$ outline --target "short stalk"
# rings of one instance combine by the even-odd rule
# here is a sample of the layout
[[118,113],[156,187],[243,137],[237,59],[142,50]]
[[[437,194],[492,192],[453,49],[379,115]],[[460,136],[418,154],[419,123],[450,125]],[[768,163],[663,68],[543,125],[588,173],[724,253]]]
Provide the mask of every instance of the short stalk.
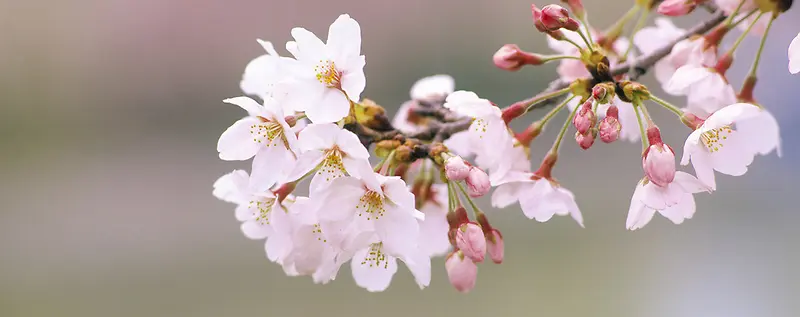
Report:
[[566,88],[542,95],[538,95],[526,100],[517,103],[520,104],[525,108],[524,114],[525,113],[529,112],[533,106],[539,103],[565,94],[570,92],[570,87],[566,87]]
[[[591,29],[590,25],[588,22],[587,14],[584,14],[578,18],[583,25],[586,31],[588,36],[588,40],[587,45],[591,52],[593,46],[593,42],[590,29]],[[579,30],[580,32],[580,27]]]
[[757,72],[759,65],[760,60],[764,49],[766,40],[774,20],[775,20],[775,16],[773,16],[768,23],[765,30],[764,34],[761,39],[760,44],[755,57],[754,61],[751,66],[750,70],[747,77],[756,77]]
[[[639,17],[635,26],[631,33],[629,39],[633,39],[636,34],[642,29],[647,21],[648,15],[649,17],[650,10],[643,10]],[[622,56],[620,60],[626,60],[632,50],[634,45],[629,44],[626,50]]]
[[683,111],[679,108],[666,101],[655,96],[651,95],[650,99],[668,110],[674,113],[679,117],[683,116]]
[[[579,29],[578,29],[577,33],[578,33],[586,44],[590,52],[594,52],[594,50],[591,43],[592,43],[588,38],[587,40],[587,35],[584,34],[583,30]],[[589,32],[588,29],[586,30],[587,34]],[[589,38],[591,37],[590,33],[589,35],[588,34]]]
[[636,114],[637,120],[638,125],[640,130],[642,145],[642,151],[645,151],[648,147],[649,146],[647,138],[646,132],[643,121],[642,120],[642,115],[640,109],[642,105],[640,101],[636,100],[635,99],[633,106]]
[[476,217],[480,214],[482,214],[482,213],[478,207],[474,202],[464,187],[463,184],[459,183],[458,182],[457,186],[467,201],[473,211],[474,216]]
[[753,9],[755,10],[752,10],[741,18],[732,23],[730,26],[727,27],[732,28],[736,27],[757,12],[761,10],[758,9]]
[[747,0],[741,0],[738,5],[733,12],[729,15],[727,19],[725,20],[724,25],[730,29],[731,27],[732,29],[732,23],[734,19],[741,9],[746,1],[749,1]]
[[564,136],[567,132],[568,128],[572,123],[574,117],[578,109],[582,107],[576,106],[571,112],[561,129],[551,149],[551,153],[557,154]]
[[732,57],[734,53],[739,46],[747,35],[762,16],[763,16],[764,12],[759,12],[759,13],[755,19],[750,23],[746,29],[736,40],[733,45],[728,51],[726,54],[727,55]]
[[581,60],[581,58],[577,56],[563,55],[557,55],[555,56],[544,56],[541,58],[541,62],[544,63],[557,60],[570,59]]

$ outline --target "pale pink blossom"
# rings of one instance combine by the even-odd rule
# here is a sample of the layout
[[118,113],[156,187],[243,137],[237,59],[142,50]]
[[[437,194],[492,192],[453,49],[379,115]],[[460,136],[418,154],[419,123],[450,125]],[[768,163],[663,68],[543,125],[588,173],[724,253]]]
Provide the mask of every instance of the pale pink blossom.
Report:
[[676,224],[680,224],[686,219],[691,219],[696,210],[693,194],[710,190],[705,185],[692,175],[680,171],[676,173],[673,181],[665,186],[659,186],[644,179],[638,183],[633,195],[626,222],[626,228],[630,230],[635,230],[644,227],[653,217],[656,211]]
[[661,14],[669,16],[682,16],[687,14],[693,11],[698,4],[696,0],[664,0],[658,7],[657,11]]
[[445,265],[449,281],[458,292],[466,293],[472,290],[475,286],[477,278],[477,273],[478,269],[476,264],[468,257],[467,257],[460,251],[456,251],[448,256],[446,260]]
[[246,160],[254,156],[251,173],[254,180],[252,185],[258,190],[265,190],[283,179],[287,173],[285,169],[291,169],[295,160],[296,136],[286,121],[281,108],[275,99],[267,98],[262,105],[247,97],[237,97],[224,100],[224,102],[239,106],[248,112],[248,116],[237,121],[220,136],[217,146],[220,158],[224,160]]
[[737,103],[718,110],[706,119],[695,131],[690,134],[685,143],[681,164],[686,165],[691,161],[699,180],[712,189],[716,189],[714,171],[733,176],[740,176],[747,172],[748,167],[756,154],[766,154],[777,148],[780,156],[780,137],[777,122],[769,112],[755,105],[744,103]]
[[498,107],[494,105],[488,100],[479,98],[475,93],[466,91],[456,91],[447,97],[444,107],[460,115],[474,118],[468,130],[469,141],[464,146],[470,153],[462,153],[462,151],[456,150],[458,154],[465,157],[469,156],[473,153],[479,157],[476,161],[479,160],[490,164],[492,166],[478,165],[491,171],[499,158],[506,154],[501,149],[513,147],[513,137],[509,131],[502,117],[502,113]]
[[273,231],[270,222],[272,211],[278,203],[277,198],[272,191],[258,191],[253,189],[250,183],[250,178],[247,172],[242,170],[234,170],[234,171],[219,178],[213,185],[213,195],[217,198],[227,202],[236,204],[235,215],[236,219],[242,222],[241,229],[245,236],[248,238],[256,240],[264,239]]
[[430,190],[428,199],[421,204],[420,211],[425,215],[424,220],[419,220],[420,233],[418,247],[429,257],[440,256],[445,254],[450,250],[451,246],[448,237],[449,225],[446,217],[448,210],[448,190],[446,184],[432,184]]
[[357,251],[354,255],[351,261],[351,268],[353,277],[357,285],[371,292],[380,292],[386,290],[390,284],[393,277],[397,270],[397,260],[399,259],[404,262],[411,272],[421,290],[430,284],[431,274],[431,267],[430,258],[419,250],[410,250],[408,253],[401,255],[394,254],[387,250],[382,242],[377,242]]
[[707,67],[694,64],[687,64],[677,70],[673,76],[664,88],[666,92],[676,95],[684,95],[688,96],[688,102],[687,109],[696,115],[705,116],[737,101],[736,92],[724,76],[712,68]]
[[800,73],[800,32],[791,42],[788,49],[788,54],[789,64],[788,68],[790,73],[795,74]]
[[294,28],[291,33],[297,46],[289,52],[297,58],[298,66],[293,67],[293,76],[296,81],[291,94],[291,99],[295,109],[304,112],[313,123],[329,123],[338,121],[348,115],[351,107],[350,102],[358,102],[366,84],[363,68],[365,64],[365,58],[360,52],[361,48],[361,32],[359,24],[346,13],[337,18],[329,28],[327,43],[323,43],[318,37],[311,32],[303,28]]
[[299,134],[297,147],[300,153],[293,171],[287,176],[287,181],[293,181],[312,171],[316,170],[310,184],[310,190],[315,191],[325,187],[337,178],[347,175],[358,177],[365,171],[372,176],[369,160],[369,153],[355,134],[334,124],[311,124],[304,128]]
[[410,95],[413,100],[428,101],[440,101],[445,99],[450,94],[454,92],[455,84],[454,80],[451,76],[443,74],[421,78],[414,83],[410,91]]
[[463,224],[457,229],[455,238],[457,247],[462,251],[465,256],[470,258],[474,262],[478,263],[483,262],[487,249],[486,238],[480,226],[477,223],[469,222],[464,224]]
[[[296,60],[286,57],[281,57],[277,52],[271,42],[265,41],[259,39],[258,42],[264,49],[267,53],[256,58],[249,62],[245,68],[240,87],[245,94],[257,96],[262,100],[270,98],[275,98],[281,101],[288,92],[288,87],[291,80],[289,76],[289,70],[295,65]],[[290,113],[294,110],[288,108],[289,103],[282,103],[285,112]]]
[[[707,66],[712,66],[716,64],[717,60],[716,50],[714,46],[707,45],[704,37],[694,37],[680,41],[675,45],[667,56],[655,64],[653,70],[656,78],[662,86],[665,86],[670,80],[678,69],[687,64]],[[664,18],[656,18],[654,27],[648,27],[644,28],[637,33],[634,38],[634,43],[642,54],[650,54],[682,36],[686,31],[675,26],[670,19]]]
[[556,215],[563,216],[569,215],[583,228],[583,217],[572,193],[555,181],[538,175],[534,173],[512,172],[505,178],[504,182],[496,184],[496,188],[492,196],[492,203],[494,207],[503,208],[518,201],[526,217],[542,222],[546,222]]

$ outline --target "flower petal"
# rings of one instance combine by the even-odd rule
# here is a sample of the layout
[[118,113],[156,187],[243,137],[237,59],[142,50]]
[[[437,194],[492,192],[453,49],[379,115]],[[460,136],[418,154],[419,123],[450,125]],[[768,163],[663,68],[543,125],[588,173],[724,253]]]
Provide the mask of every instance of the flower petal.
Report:
[[254,156],[264,146],[259,143],[254,141],[251,131],[252,126],[260,123],[260,120],[254,117],[246,117],[237,121],[232,125],[221,135],[217,145],[217,149],[220,159],[225,160],[247,160]]
[[371,292],[378,292],[383,291],[388,288],[393,276],[397,270],[396,258],[392,256],[386,255],[384,261],[378,261],[372,260],[375,256],[370,254],[369,248],[357,252],[351,261],[352,275],[357,285]]
[[789,46],[788,50],[789,64],[789,73],[796,74],[800,72],[800,32],[792,41]]
[[313,123],[330,123],[339,121],[349,114],[350,107],[350,103],[344,94],[340,91],[328,88],[325,88],[319,101],[318,104],[307,108],[305,113]]
[[242,204],[248,202],[250,198],[250,194],[248,189],[249,183],[249,176],[247,172],[243,170],[234,170],[232,172],[222,176],[213,185],[213,190],[212,194],[217,198],[224,201],[237,204]]
[[[317,63],[321,56],[327,56],[327,50],[325,44],[313,33],[303,28],[298,27],[291,29],[291,36],[295,39],[296,47],[296,52],[289,51],[292,53],[299,53],[294,55],[299,60],[303,60],[304,62]],[[287,44],[287,50],[289,47],[287,42]]]
[[691,156],[691,161],[698,179],[712,190],[716,190],[716,186],[714,170],[709,153],[703,150],[697,152]]
[[327,40],[327,47],[335,61],[339,62],[341,58],[346,58],[352,56],[356,56],[360,55],[361,39],[361,31],[360,26],[357,21],[353,19],[347,14],[342,14],[330,25]]
[[365,57],[362,55],[353,58],[347,62],[341,81],[341,85],[347,96],[351,100],[359,103],[361,94],[364,90],[366,86],[366,78],[363,69],[365,65]]
[[254,100],[248,97],[240,96],[241,97],[228,98],[223,100],[224,104],[225,103],[236,105],[240,107],[248,112],[249,116],[258,116],[263,114],[263,106]]
[[331,149],[337,142],[337,135],[341,129],[337,125],[330,123],[314,123],[307,126],[299,133],[298,140],[298,149],[302,152],[314,150],[322,150]]

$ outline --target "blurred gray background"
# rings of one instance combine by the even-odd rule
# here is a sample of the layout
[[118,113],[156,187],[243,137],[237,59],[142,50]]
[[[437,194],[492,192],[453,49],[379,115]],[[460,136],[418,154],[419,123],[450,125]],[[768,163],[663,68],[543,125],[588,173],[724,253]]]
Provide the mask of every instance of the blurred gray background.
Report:
[[[784,157],[759,157],[745,177],[719,177],[719,192],[697,196],[698,211],[695,218],[677,227],[659,216],[640,232],[623,230],[630,196],[641,173],[639,144],[598,144],[587,153],[568,141],[555,172],[563,184],[575,192],[586,219],[586,230],[564,216],[543,224],[525,218],[517,208],[493,210],[484,202],[493,224],[504,232],[508,249],[505,264],[481,264],[477,290],[463,296],[449,286],[441,258],[434,262],[432,287],[420,292],[402,267],[388,292],[370,294],[354,285],[347,267],[332,285],[314,285],[309,279],[285,277],[280,267],[266,261],[261,243],[244,239],[233,216],[233,206],[213,199],[210,186],[218,176],[249,164],[219,161],[215,148],[218,135],[244,112],[220,100],[239,95],[238,84],[246,62],[264,52],[254,39],[272,40],[281,48],[293,26],[303,26],[323,36],[339,13],[349,13],[362,24],[368,83],[364,95],[394,111],[417,78],[438,73],[452,73],[459,89],[473,90],[503,106],[534,94],[555,76],[553,65],[508,74],[493,67],[490,56],[503,44],[516,43],[526,50],[548,53],[543,36],[534,31],[527,0],[477,1],[162,0],[0,0],[0,281],[0,316],[209,316],[509,316],[701,316],[706,317],[797,316],[800,285],[796,199],[798,167],[795,133],[800,77],[787,74],[786,48],[799,29],[797,9],[777,21],[766,50],[756,97],[778,116],[783,129]],[[634,1],[585,0],[594,26],[606,27]],[[658,122],[667,132],[666,140],[678,150],[689,132],[667,112],[652,108]],[[755,51],[756,38],[747,38],[730,75],[737,88]],[[557,131],[551,128],[534,145],[534,162],[539,160]],[[699,12],[678,22],[686,27],[706,14]]]

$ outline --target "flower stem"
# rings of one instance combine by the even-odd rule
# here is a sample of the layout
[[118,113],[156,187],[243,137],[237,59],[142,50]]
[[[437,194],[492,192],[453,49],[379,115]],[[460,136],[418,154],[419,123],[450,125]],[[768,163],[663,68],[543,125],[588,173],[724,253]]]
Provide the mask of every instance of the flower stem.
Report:
[[457,186],[463,195],[466,199],[474,213],[475,217],[482,213],[477,205],[476,205],[467,192],[462,183],[456,183]]
[[655,96],[654,97],[651,93],[650,99],[668,110],[674,113],[679,117],[683,116],[683,111],[679,108],[666,101]]
[[552,56],[543,56],[541,59],[541,63],[545,63],[556,60],[568,59],[572,59],[581,60],[581,58],[577,56],[565,55],[556,55]]
[[746,20],[754,14],[759,11],[761,11],[759,9],[755,9],[753,10],[752,10],[741,18],[732,23],[729,27],[730,28],[736,27],[737,26]]
[[635,14],[639,12],[640,6],[634,5],[619,19],[615,23],[615,24],[606,31],[605,34],[606,39],[613,41],[617,39],[621,35],[623,31],[625,26],[630,19],[632,19]]
[[[594,52],[591,42],[583,32],[582,30],[578,29],[579,30],[575,33],[578,33],[586,44],[587,44],[587,48],[588,48],[590,52]],[[592,35],[589,35],[589,39],[591,36]],[[588,30],[587,28],[587,32],[588,34]]]
[[[590,26],[588,22],[588,19],[586,14],[584,14],[578,18],[583,25],[585,30],[586,30],[588,37],[588,42],[586,38],[583,39],[587,42],[588,47],[592,52],[593,43],[592,36],[591,38]],[[579,29],[579,33],[581,33],[580,28]]]
[[738,5],[733,12],[729,15],[727,19],[725,20],[724,25],[729,29],[733,27],[732,23],[734,19],[741,9],[746,1],[749,1],[747,0],[741,0]]
[[381,174],[387,175],[388,174],[384,174],[386,165],[391,163],[393,160],[395,154],[395,150],[392,150],[389,154],[378,163],[374,169],[375,172],[379,172],[379,170]]
[[772,16],[766,27],[764,34],[761,39],[760,44],[755,57],[754,61],[751,66],[749,73],[748,72],[748,77],[755,77],[759,66],[760,59],[762,55],[766,40],[774,20],[775,20],[775,16]]
[[534,124],[538,124],[543,127],[559,112],[573,99],[577,96],[572,96],[568,98],[563,102],[554,108],[549,111],[545,116],[533,123]]
[[640,112],[640,106],[642,105],[640,101],[636,100],[633,105],[634,110],[636,114],[637,120],[638,125],[640,130],[642,145],[642,151],[645,151],[648,147],[649,146],[644,125],[642,121],[642,115]]
[[[644,10],[639,16],[639,18],[636,23],[634,29],[633,29],[629,38],[633,40],[634,36],[642,29],[647,21],[648,15],[649,17],[650,10]],[[634,45],[630,42],[624,54],[621,56],[621,60],[626,60],[632,49]]]
[[533,97],[529,99],[518,102],[518,104],[524,105],[525,109],[524,113],[529,112],[533,106],[539,103],[565,94],[570,91],[570,87],[566,87],[566,88],[542,95],[538,95]]
[[742,42],[747,35],[762,16],[763,16],[764,12],[760,12],[757,16],[747,28],[736,40],[733,45],[728,51],[726,54],[729,56],[733,56],[733,54],[738,47]]
[[[561,129],[550,151],[551,153],[556,154],[558,153],[560,146],[562,140],[567,131],[569,126],[572,122],[575,115],[580,106],[576,106],[570,113],[567,119]],[[567,99],[564,104],[568,101]]]

